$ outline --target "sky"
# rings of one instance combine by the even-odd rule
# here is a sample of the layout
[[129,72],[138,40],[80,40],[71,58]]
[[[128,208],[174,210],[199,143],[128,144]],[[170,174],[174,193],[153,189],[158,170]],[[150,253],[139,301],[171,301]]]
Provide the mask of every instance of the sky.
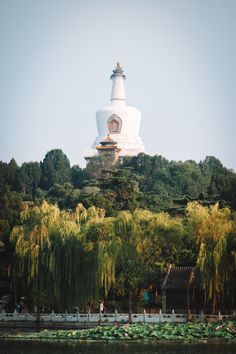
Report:
[[41,161],[49,150],[59,148],[67,155],[71,163],[85,166],[84,151],[90,149],[97,134],[95,115],[97,110],[109,103],[111,90],[110,76],[118,60],[121,64],[127,78],[125,85],[127,104],[139,108],[142,113],[140,135],[148,153],[161,155],[170,160],[194,160],[198,162],[209,156],[216,156],[227,168],[236,169],[236,0],[48,0],[0,0],[0,160],[7,162],[14,157],[18,164],[30,161]]

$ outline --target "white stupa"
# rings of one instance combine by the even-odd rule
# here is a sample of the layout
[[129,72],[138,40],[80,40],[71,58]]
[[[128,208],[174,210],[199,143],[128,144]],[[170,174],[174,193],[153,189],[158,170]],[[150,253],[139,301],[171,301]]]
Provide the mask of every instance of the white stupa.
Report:
[[126,105],[126,101],[124,85],[124,81],[126,78],[119,63],[118,63],[110,78],[112,80],[111,101],[110,105],[104,107],[96,112],[96,118],[98,134],[95,140],[89,155],[96,154],[96,146],[108,136],[117,143],[117,146],[120,150],[119,157],[127,156],[134,156],[142,152],[145,152],[145,148],[139,135],[139,131],[141,118],[141,112],[136,108]]

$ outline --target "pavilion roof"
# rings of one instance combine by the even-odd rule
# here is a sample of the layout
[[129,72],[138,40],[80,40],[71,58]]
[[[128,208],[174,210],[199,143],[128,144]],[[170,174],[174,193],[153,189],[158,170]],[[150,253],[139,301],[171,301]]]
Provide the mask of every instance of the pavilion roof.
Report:
[[199,273],[197,272],[196,267],[192,267],[188,266],[190,267],[170,267],[162,284],[162,290],[182,290],[187,289],[194,286],[199,288],[200,284]]
[[109,135],[101,141],[100,144],[104,145],[113,144],[117,144],[117,142],[116,142],[112,139],[111,139]]

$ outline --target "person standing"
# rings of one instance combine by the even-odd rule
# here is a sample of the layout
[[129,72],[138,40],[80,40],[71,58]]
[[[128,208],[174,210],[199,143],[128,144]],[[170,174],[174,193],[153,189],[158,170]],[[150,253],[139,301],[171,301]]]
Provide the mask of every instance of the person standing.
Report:
[[103,300],[100,301],[99,312],[101,313],[105,313],[106,307],[105,309],[104,302]]

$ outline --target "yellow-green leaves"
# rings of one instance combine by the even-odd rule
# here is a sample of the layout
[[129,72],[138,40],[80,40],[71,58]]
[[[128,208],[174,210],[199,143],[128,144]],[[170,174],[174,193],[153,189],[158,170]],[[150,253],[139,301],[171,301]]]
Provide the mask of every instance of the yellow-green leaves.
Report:
[[195,265],[195,260],[200,271],[202,280],[202,288],[205,293],[206,301],[212,301],[214,309],[226,297],[232,294],[232,299],[236,291],[236,286],[234,280],[236,273],[236,220],[227,208],[220,208],[218,204],[209,207],[205,207],[198,203],[190,203],[187,207],[186,217],[181,218],[173,217],[166,213],[154,213],[146,210],[122,211],[115,217],[105,217],[103,210],[93,206],[87,209],[79,203],[74,211],[62,211],[56,206],[43,202],[41,206],[27,209],[21,215],[22,226],[15,226],[11,234],[11,240],[15,248],[14,261],[11,268],[15,290],[19,289],[19,282],[23,288],[34,294],[42,291],[51,295],[59,309],[63,310],[97,301],[100,293],[107,295],[111,287],[115,286],[123,294],[145,286],[146,279],[156,279],[163,276],[169,265]]
[[226,208],[221,209],[218,204],[209,207],[205,207],[195,202],[189,204],[187,208],[187,213],[189,226],[189,230],[196,236],[196,241],[199,246],[199,250],[197,264],[201,272],[202,282],[202,287],[205,292],[207,300],[211,300],[213,304],[213,311],[222,299],[227,287],[227,284],[230,280],[230,264],[228,243],[230,234],[233,229],[233,223],[231,219],[230,210]]

